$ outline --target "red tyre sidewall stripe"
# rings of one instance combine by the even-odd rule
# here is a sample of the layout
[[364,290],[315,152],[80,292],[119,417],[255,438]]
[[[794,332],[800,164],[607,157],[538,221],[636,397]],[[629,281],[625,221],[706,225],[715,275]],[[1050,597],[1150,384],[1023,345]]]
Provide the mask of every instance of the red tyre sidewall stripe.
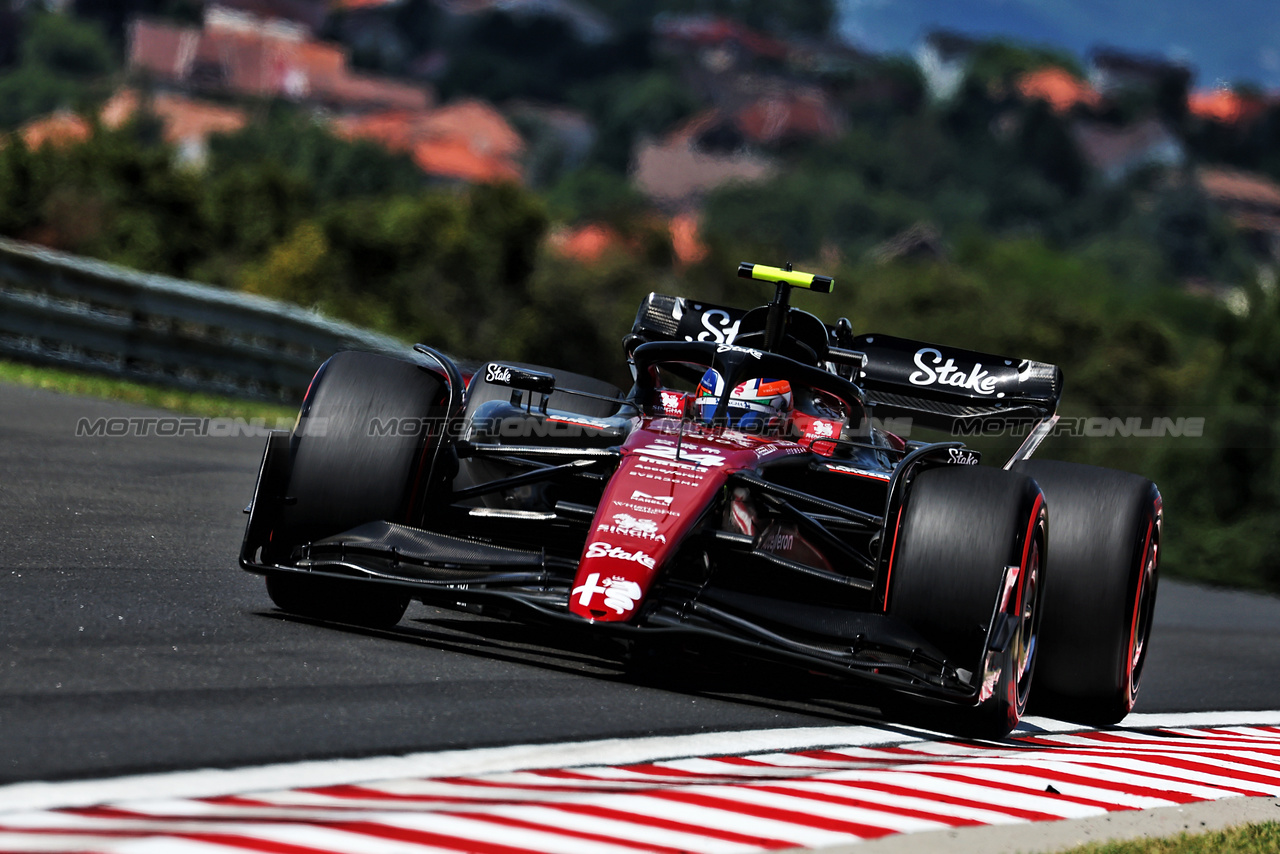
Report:
[[1123,682],[1126,698],[1126,712],[1132,710],[1136,697],[1136,687],[1134,683],[1134,664],[1133,657],[1144,589],[1147,583],[1146,572],[1147,557],[1155,522],[1154,514],[1148,521],[1143,547],[1139,555],[1138,577],[1134,595],[1134,603],[1130,624],[1129,639],[1123,664],[1124,672]]

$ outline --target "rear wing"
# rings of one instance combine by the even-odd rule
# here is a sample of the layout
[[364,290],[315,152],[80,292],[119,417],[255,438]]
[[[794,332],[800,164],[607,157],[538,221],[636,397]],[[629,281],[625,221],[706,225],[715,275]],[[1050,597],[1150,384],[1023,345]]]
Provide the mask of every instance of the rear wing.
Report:
[[863,356],[856,382],[861,385],[877,417],[909,416],[921,425],[962,435],[975,435],[1005,428],[1011,425],[1044,421],[1054,416],[1062,393],[1063,379],[1061,369],[1054,365],[1030,360],[1021,360],[877,334],[854,337],[851,348]]
[[[857,383],[876,418],[908,417],[922,426],[962,435],[974,435],[1046,421],[1054,416],[1061,397],[1063,380],[1061,370],[1053,364],[976,352],[878,334],[853,336],[844,325],[831,327],[818,321],[826,333],[826,368]],[[735,340],[746,310],[651,293],[642,301],[626,345],[629,351],[647,341],[699,341],[728,344]],[[792,313],[816,319],[792,308]]]

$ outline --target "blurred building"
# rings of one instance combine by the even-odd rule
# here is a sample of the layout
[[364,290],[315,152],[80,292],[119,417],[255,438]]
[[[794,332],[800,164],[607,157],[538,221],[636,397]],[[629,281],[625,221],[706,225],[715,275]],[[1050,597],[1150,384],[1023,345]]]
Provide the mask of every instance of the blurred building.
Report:
[[935,31],[926,35],[913,53],[924,80],[930,97],[936,101],[950,100],[958,93],[974,57],[984,43],[980,40],[950,31]]
[[1118,126],[1090,120],[1078,120],[1072,123],[1070,130],[1078,149],[1089,165],[1109,184],[1121,181],[1137,170],[1148,167],[1178,167],[1186,162],[1186,151],[1180,139],[1159,119],[1149,118],[1128,125]]
[[241,130],[248,124],[247,114],[243,109],[229,105],[197,100],[177,93],[157,92],[150,96],[144,96],[134,89],[124,88],[115,93],[102,108],[100,117],[104,126],[112,128],[118,127],[135,117],[141,108],[160,121],[163,139],[177,148],[179,159],[185,163],[198,166],[206,162],[208,138],[215,133],[231,134]]
[[1016,84],[1019,94],[1024,98],[1031,100],[1041,100],[1049,104],[1055,112],[1066,113],[1078,107],[1096,109],[1102,105],[1102,99],[1099,93],[1089,85],[1064,69],[1052,66],[1025,73],[1019,77]]
[[1156,94],[1166,87],[1186,91],[1194,76],[1193,70],[1187,65],[1157,57],[1134,54],[1111,48],[1098,48],[1090,53],[1088,73],[1090,84],[1105,97],[1113,97],[1126,93]]
[[1203,167],[1197,170],[1196,177],[1206,196],[1221,209],[1246,239],[1257,256],[1272,262],[1280,262],[1280,184],[1261,174],[1220,168]]
[[203,28],[181,26],[159,20],[135,19],[129,27],[128,70],[162,85],[181,90],[252,97],[278,97],[337,111],[362,111],[386,109],[424,109],[432,102],[431,92],[424,86],[349,71],[347,51],[340,46],[314,40],[306,24],[280,18],[263,19],[244,11],[216,4],[207,8]]
[[1188,112],[1197,118],[1214,121],[1228,125],[1245,124],[1260,116],[1267,108],[1266,100],[1260,96],[1240,93],[1225,87],[1193,92],[1188,96]]
[[777,167],[773,160],[748,148],[747,139],[732,117],[713,110],[694,117],[661,140],[647,140],[638,147],[632,171],[632,180],[637,189],[659,207],[672,212],[696,208],[709,191],[728,183],[762,181],[776,174]]
[[334,118],[333,122],[335,133],[346,138],[371,140],[393,151],[408,153],[423,172],[438,179],[474,182],[521,181],[523,177],[520,162],[525,143],[520,135],[494,107],[481,101],[464,100],[433,109],[412,111],[398,110]]

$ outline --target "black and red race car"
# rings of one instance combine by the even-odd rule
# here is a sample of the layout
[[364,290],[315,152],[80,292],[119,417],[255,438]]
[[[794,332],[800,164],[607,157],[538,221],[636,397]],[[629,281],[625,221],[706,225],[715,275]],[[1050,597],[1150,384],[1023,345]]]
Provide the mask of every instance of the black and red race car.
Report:
[[[830,291],[831,278],[745,263],[738,275],[774,285],[774,300],[750,312],[651,293],[622,344],[635,381],[629,391],[580,374],[494,361],[465,374],[448,356],[421,344],[400,358],[357,352],[338,352],[315,373],[293,432],[272,434],[263,458],[240,556],[242,568],[262,575],[277,607],[307,617],[374,626],[395,625],[411,601],[572,624],[643,648],[647,639],[726,642],[745,653],[848,679],[894,717],[970,735],[1001,736],[1016,725],[1033,693],[1039,712],[1098,724],[1120,720],[1132,709],[1142,674],[1156,593],[1163,507],[1155,484],[1131,473],[1028,458],[1055,425],[1063,375],[1056,366],[875,334],[855,335],[844,318],[832,326],[789,305],[792,287]],[[1004,465],[985,465],[963,441],[907,442],[883,426],[894,419],[956,436],[1010,429],[1026,438]]]

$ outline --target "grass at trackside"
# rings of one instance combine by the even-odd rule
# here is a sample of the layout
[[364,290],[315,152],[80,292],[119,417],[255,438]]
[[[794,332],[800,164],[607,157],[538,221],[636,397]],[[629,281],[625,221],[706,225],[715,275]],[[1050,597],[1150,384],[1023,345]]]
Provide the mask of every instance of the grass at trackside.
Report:
[[49,390],[61,393],[133,403],[200,417],[263,418],[273,426],[279,418],[293,419],[297,412],[296,407],[193,392],[156,386],[87,373],[0,360],[0,382]]
[[1174,837],[1100,844],[1095,843],[1067,850],[1064,854],[1280,854],[1280,821],[1272,821],[1228,830],[1197,834],[1184,833]]

